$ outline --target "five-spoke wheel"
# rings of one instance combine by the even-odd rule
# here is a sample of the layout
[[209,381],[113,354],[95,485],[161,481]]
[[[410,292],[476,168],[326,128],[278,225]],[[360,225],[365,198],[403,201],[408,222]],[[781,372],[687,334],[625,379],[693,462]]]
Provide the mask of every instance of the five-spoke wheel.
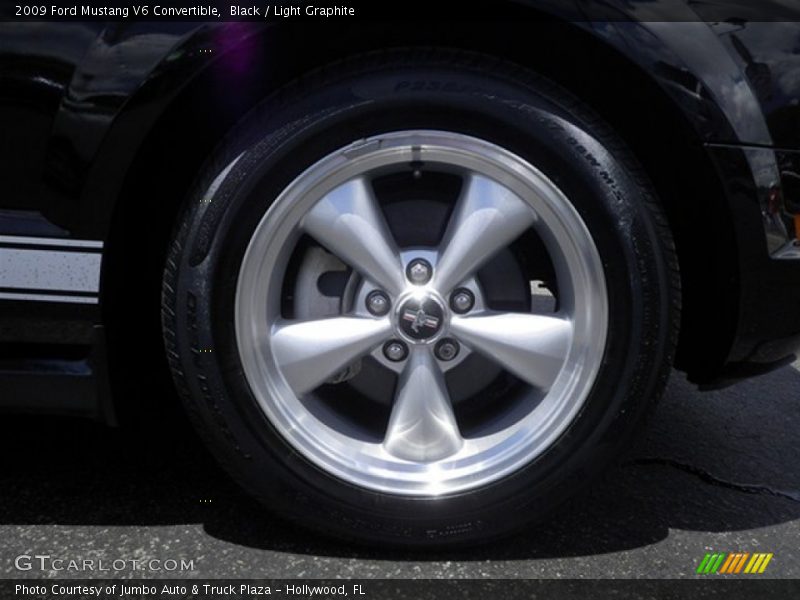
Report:
[[[601,260],[585,225],[566,197],[549,179],[521,158],[490,143],[464,135],[437,131],[403,131],[364,140],[331,154],[306,170],[281,195],[255,230],[238,276],[236,334],[247,377],[264,411],[299,452],[323,468],[355,484],[399,494],[447,493],[486,484],[534,458],[556,439],[583,404],[603,356],[607,326],[607,298]],[[440,173],[459,179],[460,185],[439,243],[428,248],[401,245],[387,223],[374,179],[411,172],[410,182]],[[488,301],[478,271],[529,230],[542,241],[556,276],[549,283],[555,306],[550,312],[494,310]],[[337,314],[311,318],[291,318],[279,292],[286,287],[287,267],[301,238],[338,259],[346,270],[351,297],[342,296]],[[459,425],[458,405],[452,401],[446,375],[473,352],[481,356],[476,368],[498,367],[528,387],[502,410],[489,412],[489,422],[473,426],[466,436]],[[397,378],[387,422],[367,427],[343,411],[331,410],[314,392],[332,381],[344,386],[354,363],[370,356],[381,365],[372,377]]]

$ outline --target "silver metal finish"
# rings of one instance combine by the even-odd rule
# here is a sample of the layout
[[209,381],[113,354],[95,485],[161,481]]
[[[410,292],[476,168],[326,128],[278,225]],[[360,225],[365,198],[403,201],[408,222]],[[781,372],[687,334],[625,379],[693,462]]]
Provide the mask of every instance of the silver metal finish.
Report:
[[341,369],[367,352],[391,333],[391,327],[388,319],[374,320],[344,317],[292,323],[279,321],[272,327],[270,340],[275,359],[281,366],[282,375],[294,393],[299,395],[316,388]]
[[434,286],[443,294],[447,294],[463,280],[470,276],[501,249],[507,246],[535,222],[536,214],[521,198],[508,187],[481,174],[473,173],[467,179],[464,194],[449,225],[434,277]]
[[0,300],[19,301],[48,302],[86,304],[98,304],[100,299],[96,296],[67,296],[55,294],[35,294],[19,292],[4,293],[0,293]]
[[33,290],[42,290],[88,292],[97,293],[99,289],[99,278],[102,256],[98,253],[69,252],[63,251],[30,249],[0,248],[0,287]]
[[[321,469],[351,484],[398,495],[431,496],[478,488],[516,471],[548,449],[578,414],[593,385],[603,357],[608,327],[607,293],[601,260],[588,229],[570,202],[550,180],[522,158],[488,142],[459,134],[437,131],[404,131],[362,140],[323,159],[301,174],[278,198],[256,228],[240,268],[236,296],[236,340],[245,375],[262,410],[291,446]],[[400,249],[391,235],[369,181],[374,175],[405,170],[416,162],[463,177],[462,192],[439,248]],[[491,312],[484,303],[474,273],[531,226],[547,247],[558,281],[558,311],[547,314]],[[285,270],[299,237],[306,233],[362,276],[352,304],[342,304],[341,315],[287,321],[281,314],[281,290]],[[499,419],[462,433],[443,373],[476,352],[521,379],[528,391]],[[399,376],[386,430],[365,433],[360,422],[326,409],[314,390],[352,363],[368,355],[375,357],[390,377]],[[394,309],[379,317],[370,312],[366,299],[373,290],[385,291]],[[461,315],[445,300],[459,287],[472,291],[474,306]],[[409,281],[413,260],[425,256],[429,273],[421,272]],[[392,341],[403,339],[407,355],[398,361],[399,348],[392,348]],[[447,361],[454,348],[440,349],[452,338],[456,357]]]
[[61,248],[83,248],[102,249],[104,245],[103,241],[95,240],[83,240],[68,238],[52,238],[38,237],[18,236],[0,235],[0,244],[27,245],[31,245]]
[[430,463],[455,455],[464,445],[452,409],[442,373],[427,350],[416,346],[412,350],[410,359],[402,375],[383,445],[385,449],[391,456],[413,462]]
[[0,236],[0,287],[3,291],[0,295],[1,300],[94,304],[98,302],[103,243],[99,241],[17,236]]
[[469,312],[472,308],[474,304],[474,295],[468,290],[464,288],[460,288],[453,293],[451,300],[451,306],[454,311],[459,314],[463,314]]
[[573,326],[569,318],[517,313],[486,314],[469,318],[453,317],[451,324],[451,333],[498,362],[521,379],[542,390],[549,390],[560,373],[574,335]]
[[387,314],[390,309],[391,303],[387,295],[380,291],[375,290],[367,298],[367,308],[370,313],[375,316],[382,316]]
[[408,351],[406,345],[399,341],[391,341],[384,344],[383,352],[388,359],[394,362],[398,362],[403,360],[407,357]]
[[455,340],[447,339],[443,339],[435,346],[435,354],[437,358],[443,361],[451,361],[457,356],[459,349],[459,344]]
[[391,294],[398,294],[403,290],[405,283],[400,265],[399,252],[372,195],[371,188],[363,178],[358,177],[334,188],[318,201],[302,220],[301,227],[310,235],[338,256],[343,261],[357,269],[364,276],[380,285]]
[[407,269],[408,278],[414,285],[423,285],[431,279],[432,273],[432,269],[430,263],[429,263],[423,259],[416,259],[410,263]]
[[785,246],[774,254],[772,258],[784,260],[800,260],[800,241],[794,240],[785,245]]

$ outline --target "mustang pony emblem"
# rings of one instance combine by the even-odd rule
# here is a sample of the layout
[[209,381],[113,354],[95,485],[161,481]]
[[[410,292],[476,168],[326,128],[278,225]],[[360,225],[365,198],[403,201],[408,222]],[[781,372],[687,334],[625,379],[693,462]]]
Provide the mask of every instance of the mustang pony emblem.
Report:
[[403,314],[403,319],[407,321],[411,322],[411,328],[415,333],[419,333],[422,328],[426,327],[434,329],[438,327],[439,323],[439,318],[426,314],[422,309],[415,311],[410,309],[406,309]]

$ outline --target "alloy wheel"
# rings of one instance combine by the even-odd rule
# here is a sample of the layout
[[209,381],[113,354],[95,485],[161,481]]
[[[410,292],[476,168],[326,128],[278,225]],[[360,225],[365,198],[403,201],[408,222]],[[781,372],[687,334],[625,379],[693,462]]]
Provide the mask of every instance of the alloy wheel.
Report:
[[[473,489],[494,482],[536,459],[564,433],[587,399],[603,359],[608,325],[608,301],[601,259],[583,219],[560,189],[535,167],[517,155],[487,141],[454,132],[415,130],[394,132],[359,141],[330,154],[301,173],[274,202],[255,229],[240,268],[236,293],[236,340],[246,379],[266,418],[297,452],[330,475],[369,489],[406,496],[435,496]],[[461,182],[437,244],[407,245],[392,232],[375,180],[406,172],[414,179],[441,172]],[[498,310],[480,273],[499,253],[511,251],[520,238],[532,232],[541,242],[555,276],[545,291],[555,302],[545,311],[535,303],[522,309]],[[473,366],[501,372],[516,384],[482,421],[466,426],[461,403],[454,400],[452,376]],[[353,383],[366,360],[370,363],[368,377],[380,384],[389,397],[385,418],[368,419],[338,406],[349,402],[347,392],[331,404],[327,390]],[[304,297],[320,287],[322,274],[341,273],[334,301],[322,312],[296,310],[290,302],[315,304]],[[313,286],[297,286],[296,281],[309,275],[296,258],[310,245],[325,267],[311,271]],[[532,297],[542,292],[540,281],[525,281]],[[474,395],[488,395],[479,384]]]

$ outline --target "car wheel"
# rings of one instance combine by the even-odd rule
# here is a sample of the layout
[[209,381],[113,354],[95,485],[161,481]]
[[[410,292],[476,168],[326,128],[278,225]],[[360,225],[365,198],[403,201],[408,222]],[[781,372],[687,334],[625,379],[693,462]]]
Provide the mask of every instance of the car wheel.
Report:
[[619,139],[588,108],[551,83],[517,67],[472,54],[411,49],[366,56],[328,67],[287,87],[246,115],[208,162],[178,222],[163,280],[163,322],[167,351],[177,385],[194,422],[216,456],[239,483],[280,514],[320,531],[362,541],[406,545],[455,544],[491,539],[548,516],[554,508],[600,473],[622,449],[665,384],[673,353],[679,308],[677,266],[670,236],[650,185]]

